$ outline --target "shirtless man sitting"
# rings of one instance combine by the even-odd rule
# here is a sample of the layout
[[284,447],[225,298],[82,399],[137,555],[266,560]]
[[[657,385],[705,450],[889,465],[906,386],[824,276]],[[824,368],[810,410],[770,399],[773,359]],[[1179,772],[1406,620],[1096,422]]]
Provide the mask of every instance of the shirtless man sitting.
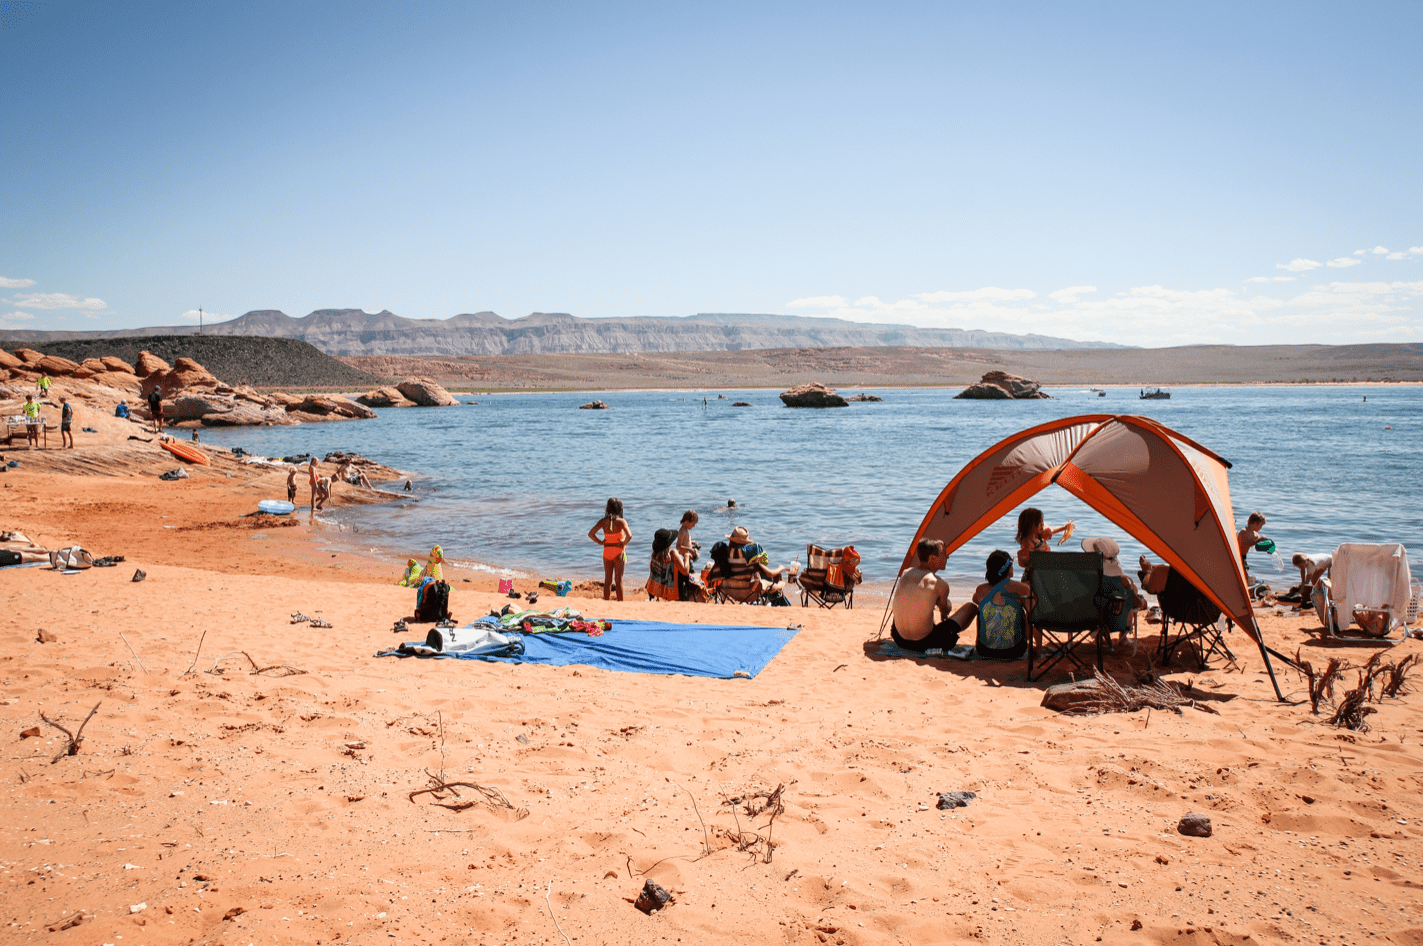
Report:
[[[974,603],[967,603],[954,612],[949,596],[949,585],[936,574],[948,563],[943,543],[937,540],[921,539],[916,548],[917,565],[905,570],[900,576],[892,598],[893,617],[891,635],[896,644],[907,650],[923,652],[933,648],[952,649],[958,642],[958,637],[975,619],[978,609]],[[936,623],[934,619],[936,610],[942,619]]]

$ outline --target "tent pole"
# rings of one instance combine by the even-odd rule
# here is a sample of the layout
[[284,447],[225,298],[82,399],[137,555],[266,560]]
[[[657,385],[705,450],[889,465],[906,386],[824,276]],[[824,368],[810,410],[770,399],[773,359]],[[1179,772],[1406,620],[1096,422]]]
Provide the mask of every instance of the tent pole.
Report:
[[1287,702],[1283,696],[1276,678],[1270,658],[1270,649],[1265,645],[1257,622],[1256,627],[1256,639],[1271,682],[1279,702],[1283,703]]

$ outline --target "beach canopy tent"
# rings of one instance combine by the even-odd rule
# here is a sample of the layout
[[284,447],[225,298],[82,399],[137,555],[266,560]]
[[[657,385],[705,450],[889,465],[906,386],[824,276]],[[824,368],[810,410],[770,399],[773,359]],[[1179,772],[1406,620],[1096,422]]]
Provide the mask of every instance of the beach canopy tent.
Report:
[[1185,577],[1258,643],[1273,683],[1273,668],[1254,616],[1244,568],[1236,543],[1236,529],[1227,476],[1230,463],[1208,449],[1146,416],[1102,414],[1062,418],[1014,434],[976,457],[955,476],[934,502],[909,547],[900,571],[913,563],[917,544],[923,538],[942,540],[950,553],[1045,487],[1055,482],[1133,536]]

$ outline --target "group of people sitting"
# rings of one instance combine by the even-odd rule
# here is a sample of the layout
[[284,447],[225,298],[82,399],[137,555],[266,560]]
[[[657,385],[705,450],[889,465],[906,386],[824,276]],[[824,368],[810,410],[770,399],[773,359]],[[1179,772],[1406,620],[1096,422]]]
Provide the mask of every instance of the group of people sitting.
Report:
[[705,602],[724,583],[743,577],[750,585],[745,591],[749,600],[764,600],[774,606],[789,606],[790,602],[782,590],[784,580],[795,577],[796,569],[785,567],[771,568],[767,551],[752,541],[747,528],[737,525],[723,542],[716,542],[709,551],[710,560],[698,577],[692,569],[699,556],[700,545],[690,539],[690,529],[698,523],[697,514],[690,510],[683,516],[680,530],[660,529],[655,533],[646,589],[650,597],[664,600]]
[[[1003,550],[995,550],[987,557],[983,582],[976,586],[970,601],[955,609],[949,597],[950,587],[937,573],[948,563],[943,542],[924,538],[916,546],[917,564],[901,573],[890,604],[894,616],[890,634],[897,646],[916,652],[954,648],[971,623],[978,622],[974,648],[981,658],[1016,660],[1025,655],[1028,646],[1027,617],[1034,604],[1030,583],[1016,579],[1014,556]],[[1106,630],[1124,644],[1133,626],[1133,612],[1146,608],[1146,600],[1120,566],[1118,543],[1107,536],[1083,539],[1082,550],[1103,554],[1103,590],[1107,598],[1127,602],[1127,606],[1105,613]],[[1017,535],[1020,547],[1016,557],[1018,565],[1027,570],[1030,553],[1051,550],[1048,541],[1053,535],[1070,534],[1070,524],[1054,529],[1045,525],[1041,511],[1030,507],[1020,514]]]

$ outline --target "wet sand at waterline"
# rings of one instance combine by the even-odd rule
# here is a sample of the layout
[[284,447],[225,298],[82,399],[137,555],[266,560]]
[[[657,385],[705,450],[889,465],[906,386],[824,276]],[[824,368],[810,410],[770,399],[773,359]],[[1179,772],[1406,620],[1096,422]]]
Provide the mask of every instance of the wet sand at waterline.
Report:
[[[1238,631],[1229,638],[1242,670],[1173,673],[1213,709],[1070,717],[1040,707],[1045,682],[1027,684],[1023,664],[882,660],[866,654],[879,629],[880,607],[835,611],[679,604],[570,597],[588,617],[759,624],[793,621],[803,628],[756,679],[715,680],[470,661],[397,660],[372,654],[423,633],[391,634],[391,622],[412,612],[414,594],[393,584],[404,566],[328,549],[329,530],[299,512],[293,528],[241,518],[260,499],[284,494],[282,472],[257,473],[225,457],[173,484],[152,475],[175,464],[150,444],[28,453],[0,479],[4,522],[50,548],[79,543],[97,555],[125,555],[123,565],[66,576],[40,567],[4,571],[0,703],[6,824],[0,831],[5,942],[144,943],[925,943],[972,939],[1003,943],[1421,942],[1419,695],[1378,703],[1366,734],[1334,729],[1301,705],[1276,704],[1257,649]],[[1321,665],[1333,654],[1361,664],[1373,649],[1321,647],[1313,615],[1280,616],[1259,612],[1268,642]],[[463,623],[504,604],[492,573],[447,567],[454,613]],[[439,774],[497,789],[512,807],[452,810],[417,792]],[[730,800],[781,788],[784,811],[750,818]],[[632,907],[645,878],[671,890],[675,902],[649,917]],[[1145,670],[1155,627],[1143,623],[1139,656],[1109,659],[1109,671]],[[72,729],[97,704],[75,756],[39,713]],[[1188,811],[1211,816],[1212,838],[1182,837],[1175,826]],[[936,810],[937,792],[976,791],[967,808]],[[1305,684],[1277,663],[1282,688],[1298,701]],[[290,624],[292,611],[331,622],[330,630]],[[1411,640],[1390,651],[1392,660],[1423,649]],[[628,588],[640,586],[644,565],[631,562]]]

